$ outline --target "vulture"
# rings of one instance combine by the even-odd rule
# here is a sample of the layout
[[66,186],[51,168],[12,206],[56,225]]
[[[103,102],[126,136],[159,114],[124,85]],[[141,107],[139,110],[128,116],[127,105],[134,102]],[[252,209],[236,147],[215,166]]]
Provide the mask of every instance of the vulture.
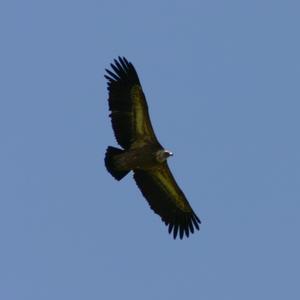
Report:
[[199,226],[201,222],[193,210],[179,186],[177,184],[167,164],[167,158],[174,154],[168,150],[164,149],[158,140],[154,132],[150,119],[147,102],[137,73],[132,63],[128,61],[125,57],[118,57],[111,65],[111,70],[105,69],[106,73],[107,87],[109,96],[108,101],[112,126],[116,140],[122,149],[110,146],[107,148],[105,156],[105,165],[107,170],[115,179],[119,181],[131,171],[133,171],[133,177],[142,194],[148,202],[152,210],[161,217],[162,221],[167,225],[169,234],[173,234],[174,240],[178,235],[181,239],[185,236],[187,237],[196,230],[199,230]]

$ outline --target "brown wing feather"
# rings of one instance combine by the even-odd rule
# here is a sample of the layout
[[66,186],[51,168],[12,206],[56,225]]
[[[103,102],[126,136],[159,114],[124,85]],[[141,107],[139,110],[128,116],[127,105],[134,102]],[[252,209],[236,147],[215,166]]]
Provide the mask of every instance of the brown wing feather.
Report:
[[111,64],[112,71],[106,69],[107,74],[105,77],[108,81],[109,100],[108,98],[111,121],[113,129],[118,143],[125,149],[129,149],[133,143],[141,145],[143,141],[158,143],[156,136],[152,127],[148,111],[148,107],[146,101],[137,73],[133,65],[124,58],[119,57],[118,60],[114,60],[114,64]]
[[199,230],[199,224],[201,223],[199,219],[192,209],[185,196],[177,184],[166,162],[161,168],[149,171],[134,170],[134,178],[142,193],[155,213],[159,215],[167,226],[169,233],[173,233],[174,240],[179,232],[180,239],[183,239],[184,234],[188,237],[190,233],[193,233],[195,229]]

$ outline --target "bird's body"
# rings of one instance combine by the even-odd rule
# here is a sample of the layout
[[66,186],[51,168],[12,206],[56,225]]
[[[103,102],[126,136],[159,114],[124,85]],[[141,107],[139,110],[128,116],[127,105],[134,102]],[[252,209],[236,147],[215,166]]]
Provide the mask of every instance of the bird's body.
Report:
[[155,145],[145,145],[140,148],[136,148],[130,149],[122,153],[115,156],[115,164],[117,169],[124,170],[148,170],[152,169],[157,168],[161,165],[161,162],[157,160],[157,151],[162,150]]
[[140,84],[138,76],[132,64],[125,59],[119,57],[119,61],[115,60],[111,66],[114,72],[107,70],[108,75],[105,76],[108,82],[110,116],[117,141],[123,149],[119,149],[114,147],[109,146],[106,153],[105,160],[105,164],[107,169],[115,179],[120,180],[132,170],[134,173],[134,178],[143,195],[149,203],[154,212],[158,214],[169,228],[169,233],[173,232],[174,239],[178,233],[181,239],[185,234],[188,238],[190,232],[193,233],[195,229],[199,229],[200,220],[193,211],[181,189],[178,186],[167,165],[167,158],[173,154],[169,151],[164,149],[158,141],[153,130],[149,116],[147,103]]

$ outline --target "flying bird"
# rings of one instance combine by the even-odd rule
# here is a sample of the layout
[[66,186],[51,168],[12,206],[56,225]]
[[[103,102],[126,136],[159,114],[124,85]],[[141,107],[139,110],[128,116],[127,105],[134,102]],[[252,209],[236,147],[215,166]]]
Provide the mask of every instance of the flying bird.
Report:
[[111,66],[111,70],[106,69],[107,88],[109,95],[108,101],[112,125],[116,140],[122,149],[108,146],[105,156],[105,165],[108,171],[116,180],[120,180],[131,171],[138,187],[154,212],[160,216],[162,220],[168,227],[168,232],[176,239],[178,234],[181,240],[184,235],[188,238],[190,233],[194,233],[195,229],[199,231],[200,220],[195,213],[186,198],[184,194],[177,184],[167,164],[167,158],[173,155],[173,153],[163,148],[159,142],[154,132],[150,119],[146,99],[136,71],[132,63],[128,62],[125,57],[118,57]]

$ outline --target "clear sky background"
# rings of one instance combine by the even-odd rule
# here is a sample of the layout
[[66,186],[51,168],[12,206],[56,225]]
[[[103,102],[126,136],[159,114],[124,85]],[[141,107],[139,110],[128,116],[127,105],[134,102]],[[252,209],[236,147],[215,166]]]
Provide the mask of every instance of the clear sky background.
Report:
[[[207,300],[300,299],[300,134],[300,38],[300,1],[235,1],[231,0],[177,1],[0,1],[0,55],[0,183],[0,300],[117,299],[202,299]],[[107,94],[104,70],[117,55],[126,56],[136,67],[148,101],[153,125],[162,144],[176,154],[168,161],[175,177],[202,221],[201,230],[187,239],[174,241],[158,216],[153,213],[137,188],[131,174],[118,183],[105,170],[103,160],[106,146],[116,145],[108,115]]]

